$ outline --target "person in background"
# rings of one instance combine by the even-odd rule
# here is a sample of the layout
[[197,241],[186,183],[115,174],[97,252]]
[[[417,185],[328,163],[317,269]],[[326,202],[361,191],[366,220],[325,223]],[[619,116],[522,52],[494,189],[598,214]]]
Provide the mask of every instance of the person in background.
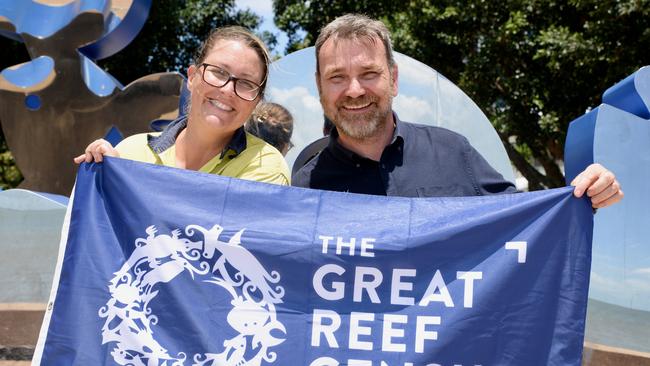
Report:
[[213,30],[198,51],[193,64],[187,70],[187,85],[190,92],[189,102],[185,109],[187,113],[174,120],[160,133],[144,133],[128,137],[115,147],[103,139],[92,142],[81,155],[74,159],[75,163],[88,162],[101,162],[104,156],[119,157],[144,162],[257,181],[287,185],[289,181],[289,171],[283,156],[274,148],[257,137],[245,132],[244,125],[257,105],[263,98],[268,75],[269,55],[264,43],[256,36],[243,27],[231,26]]
[[249,133],[256,136],[265,141],[273,146],[285,156],[292,146],[291,139],[293,128],[293,118],[290,112],[285,108],[279,104],[268,102],[260,102],[245,125],[245,130]]

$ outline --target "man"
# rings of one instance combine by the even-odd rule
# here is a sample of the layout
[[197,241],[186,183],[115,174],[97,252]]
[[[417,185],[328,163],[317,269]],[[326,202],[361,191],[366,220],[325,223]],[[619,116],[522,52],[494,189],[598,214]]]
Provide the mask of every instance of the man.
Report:
[[[349,14],[336,19],[323,28],[316,42],[316,80],[324,113],[336,126],[331,132],[330,144],[319,154],[294,175],[292,185],[319,189],[381,195],[413,197],[450,196],[466,196],[516,192],[515,187],[492,168],[464,137],[445,129],[402,122],[392,110],[392,99],[398,94],[398,68],[394,61],[389,32],[383,23],[364,16]],[[590,197],[594,208],[605,207],[621,200],[624,195],[613,174],[599,164],[592,164],[571,183],[575,185],[574,196],[579,197],[586,193]]]

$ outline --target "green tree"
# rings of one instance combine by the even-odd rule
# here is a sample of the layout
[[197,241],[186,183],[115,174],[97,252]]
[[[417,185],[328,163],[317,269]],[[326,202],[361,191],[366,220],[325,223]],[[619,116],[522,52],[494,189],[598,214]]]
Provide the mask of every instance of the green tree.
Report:
[[22,180],[22,176],[15,163],[15,161],[8,148],[1,130],[0,131],[0,190],[16,187]]
[[[312,45],[321,26],[347,11],[364,13],[383,20],[392,32],[395,49],[431,66],[456,83],[482,108],[497,130],[513,164],[528,180],[530,190],[565,185],[561,170],[565,138],[569,122],[600,102],[603,91],[650,61],[650,0],[536,0],[476,1],[444,0],[435,1],[413,0],[399,3],[385,0],[352,2],[337,0],[325,2],[294,0],[274,0],[275,18],[278,27],[288,33],[290,51]],[[541,173],[533,166],[537,163],[543,168]]]
[[[157,0],[153,2],[146,24],[133,42],[117,54],[97,63],[125,85],[138,78],[152,73],[170,71],[178,71],[184,74],[201,42],[213,28],[228,25],[240,25],[255,31],[261,22],[260,17],[248,10],[238,10],[234,0]],[[17,186],[22,178],[0,129],[0,188],[5,189]],[[24,46],[19,42],[0,36],[0,48],[4,53],[0,60],[0,70],[30,60]],[[264,32],[258,35],[273,49],[277,44],[275,34]]]
[[[156,0],[152,5],[149,16],[142,30],[133,42],[117,54],[97,63],[119,80],[125,84],[145,75],[157,72],[174,71],[185,73],[201,43],[213,28],[229,25],[239,25],[255,31],[260,23],[260,17],[248,10],[238,10],[234,0]],[[260,36],[270,47],[274,47],[277,43],[275,36],[268,32],[263,32]]]
[[[23,179],[21,174],[15,163],[15,161],[6,143],[2,129],[0,120],[0,189],[6,189],[16,187]],[[0,71],[7,67],[29,61],[29,56],[24,46],[20,42],[0,36],[0,49],[3,50],[3,55],[0,59]]]

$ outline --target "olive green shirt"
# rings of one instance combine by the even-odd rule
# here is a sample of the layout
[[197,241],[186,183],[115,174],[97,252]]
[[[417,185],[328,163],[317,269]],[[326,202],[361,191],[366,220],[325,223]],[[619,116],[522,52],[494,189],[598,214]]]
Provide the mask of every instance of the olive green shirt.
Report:
[[[283,185],[289,185],[290,180],[288,167],[281,153],[269,144],[254,136],[247,133],[242,128],[234,134],[233,139],[222,153],[214,157],[203,166],[198,171],[212,174]],[[179,119],[174,121],[161,133],[144,133],[131,136],[125,139],[116,146],[121,158],[171,167],[175,167],[176,160],[175,151],[175,140],[177,135],[186,125],[186,119]]]

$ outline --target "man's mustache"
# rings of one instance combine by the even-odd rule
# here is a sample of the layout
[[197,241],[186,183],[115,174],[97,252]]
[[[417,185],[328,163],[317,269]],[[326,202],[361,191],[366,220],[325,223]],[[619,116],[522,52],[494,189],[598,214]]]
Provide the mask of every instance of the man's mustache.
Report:
[[373,103],[377,101],[376,97],[369,96],[365,95],[367,96],[362,96],[357,98],[347,97],[337,102],[336,105],[338,108],[345,107],[357,107],[364,106],[370,103]]

